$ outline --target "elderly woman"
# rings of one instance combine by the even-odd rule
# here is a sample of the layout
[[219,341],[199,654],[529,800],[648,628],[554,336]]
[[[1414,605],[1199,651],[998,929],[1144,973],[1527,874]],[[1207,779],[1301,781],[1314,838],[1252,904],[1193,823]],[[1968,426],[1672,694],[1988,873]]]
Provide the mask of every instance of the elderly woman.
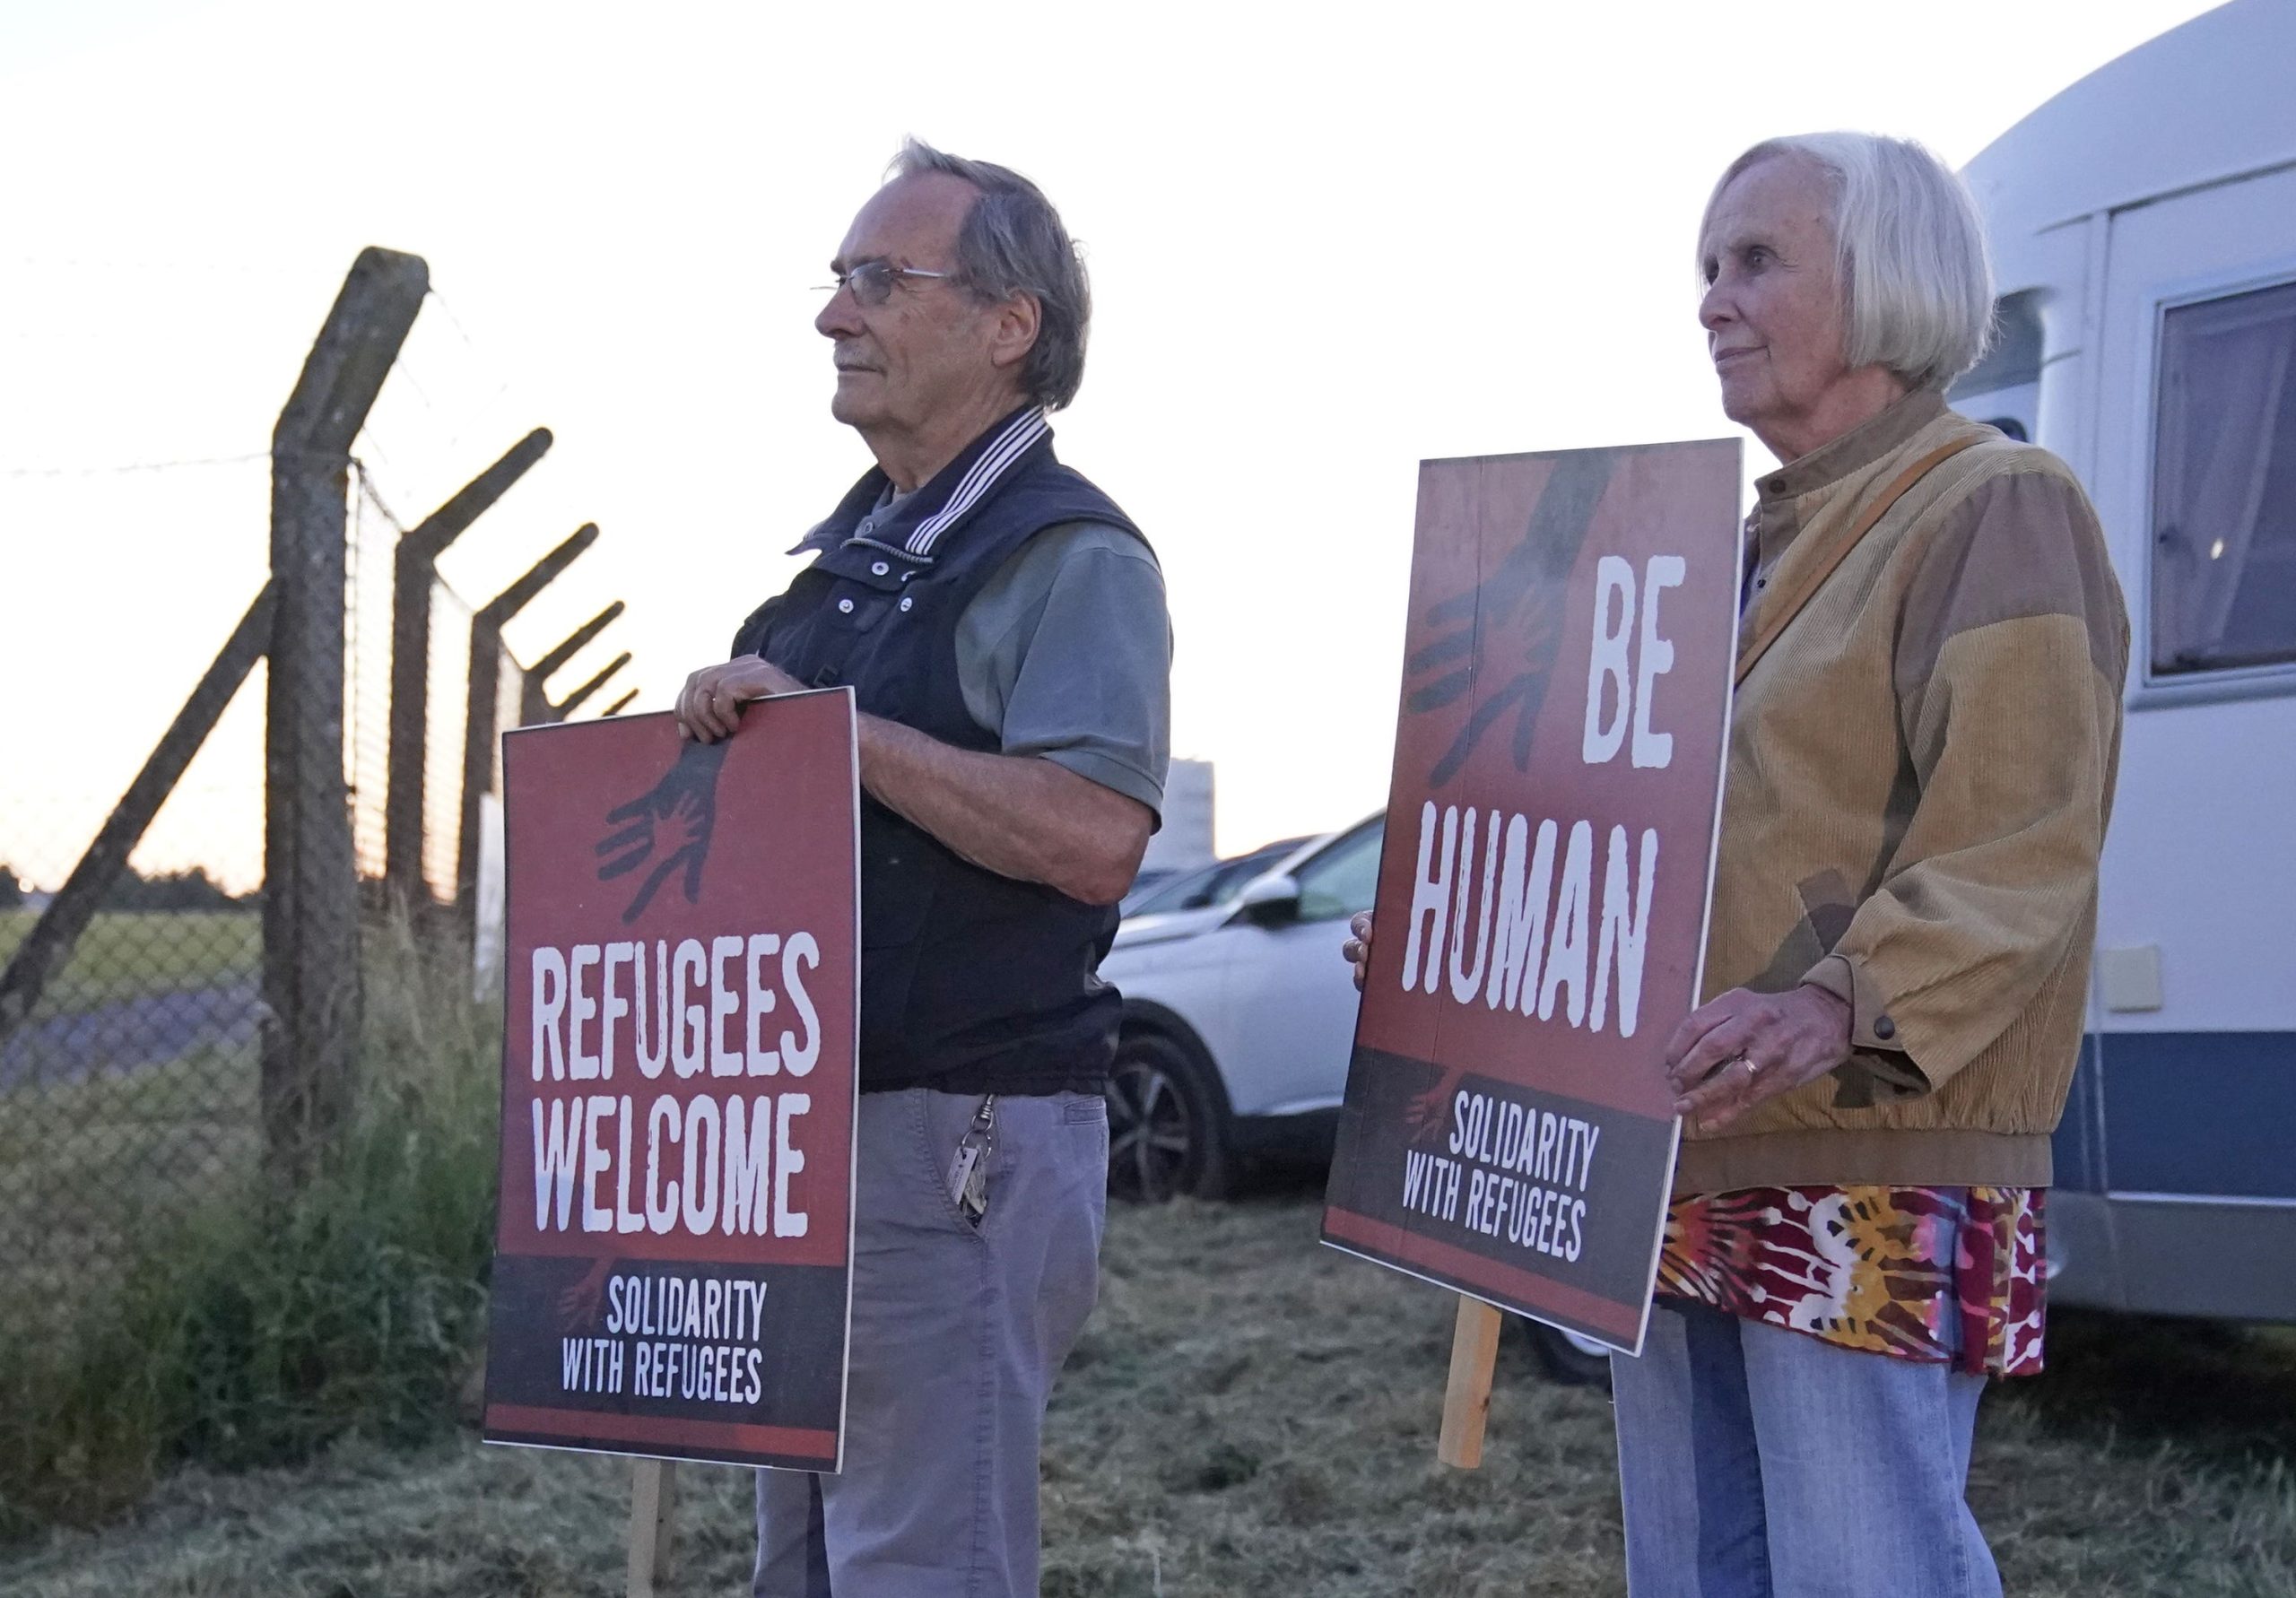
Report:
[[2092,509],[2063,462],[1952,413],[1942,391],[1982,352],[1992,292],[1980,220],[1959,179],[1916,143],[1834,133],[1758,143],[1723,172],[1700,225],[1701,313],[1726,413],[1778,456],[1749,524],[1735,700],[1705,987],[1709,995],[1666,1047],[1685,1133],[1645,1354],[1613,1362],[1630,1581],[1635,1598],[1776,1594],[1998,1594],[2000,1580],[1964,1495],[1976,1405],[1986,1378],[2039,1369],[2043,1302],[2042,1190],[2081,1037],[2096,908],[2096,871],[2113,792],[2128,625]]

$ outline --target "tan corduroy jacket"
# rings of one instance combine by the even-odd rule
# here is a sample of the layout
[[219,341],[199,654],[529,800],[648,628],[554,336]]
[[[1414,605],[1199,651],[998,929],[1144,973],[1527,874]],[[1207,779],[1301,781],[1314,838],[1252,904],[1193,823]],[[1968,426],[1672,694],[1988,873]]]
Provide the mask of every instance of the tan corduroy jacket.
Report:
[[1704,991],[1821,985],[1851,1004],[1853,1059],[1824,1079],[1766,1102],[1715,1136],[1686,1130],[1675,1189],[1691,1194],[1772,1185],[2048,1185],[2051,1133],[2063,1107],[2083,1029],[2101,848],[2115,784],[2129,625],[2092,508],[2063,462],[1952,413],[1935,391],[1920,391],[1863,426],[1761,479],[1753,525],[1755,585],[1741,626],[1741,651],[1848,534],[1865,508],[1925,455],[1970,433],[1979,441],[1933,467],[1874,523],[1751,668],[1735,700]]

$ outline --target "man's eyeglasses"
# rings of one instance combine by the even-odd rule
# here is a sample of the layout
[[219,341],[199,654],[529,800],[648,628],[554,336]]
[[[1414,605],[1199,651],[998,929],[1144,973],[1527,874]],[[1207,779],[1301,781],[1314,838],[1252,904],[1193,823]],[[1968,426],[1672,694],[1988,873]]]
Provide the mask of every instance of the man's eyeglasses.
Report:
[[890,300],[896,279],[946,279],[955,277],[955,273],[898,266],[886,260],[872,260],[839,274],[833,284],[817,285],[817,291],[832,292],[849,289],[858,302],[865,307],[880,307]]

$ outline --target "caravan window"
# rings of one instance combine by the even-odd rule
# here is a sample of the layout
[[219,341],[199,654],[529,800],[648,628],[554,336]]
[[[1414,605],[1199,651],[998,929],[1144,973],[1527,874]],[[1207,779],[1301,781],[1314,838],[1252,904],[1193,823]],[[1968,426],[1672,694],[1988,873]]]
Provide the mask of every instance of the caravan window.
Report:
[[2155,457],[2151,608],[2151,667],[2155,677],[2296,661],[2296,282],[2169,309],[2163,316]]

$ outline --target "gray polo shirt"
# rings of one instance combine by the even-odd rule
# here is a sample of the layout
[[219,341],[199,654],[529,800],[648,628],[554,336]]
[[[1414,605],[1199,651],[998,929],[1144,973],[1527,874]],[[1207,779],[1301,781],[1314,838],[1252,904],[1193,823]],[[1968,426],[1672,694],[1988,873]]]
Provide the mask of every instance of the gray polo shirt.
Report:
[[1170,673],[1172,643],[1161,569],[1144,541],[1107,524],[1082,520],[1049,528],[1031,539],[992,576],[959,618],[954,650],[966,708],[984,729],[997,734],[1007,755],[1041,757],[1161,812],[1170,754]]
[[[1031,539],[990,577],[959,619],[954,645],[961,689],[969,712],[983,729],[998,736],[1004,754],[1044,758],[1160,812],[1170,758],[1170,672],[1172,641],[1160,566],[1145,542],[1108,524],[1082,520],[1048,527]],[[909,497],[887,489],[860,532]]]

